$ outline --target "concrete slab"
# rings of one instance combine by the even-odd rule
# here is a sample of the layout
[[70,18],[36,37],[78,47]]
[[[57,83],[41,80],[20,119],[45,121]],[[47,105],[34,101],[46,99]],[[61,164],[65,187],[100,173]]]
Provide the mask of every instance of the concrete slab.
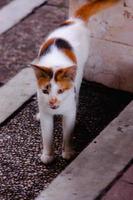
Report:
[[0,11],[0,25],[1,23],[0,30],[0,34],[4,33],[6,31],[12,27],[16,24],[26,16],[30,13],[37,7],[38,7],[42,4],[48,0],[28,0],[18,1],[20,0],[15,0],[13,1],[12,1],[7,5],[3,7]]
[[[133,162],[132,164],[126,172],[126,174],[125,172],[122,178],[122,181],[124,181],[128,183],[132,183],[133,186]],[[132,197],[133,197],[133,196],[132,195]]]
[[107,197],[105,197],[101,200],[133,200],[133,186],[121,181],[122,182],[118,182],[115,186],[115,187],[112,188],[106,196]]
[[14,112],[26,101],[36,92],[36,83],[34,75],[33,70],[29,68],[25,68],[27,69],[24,69],[19,73],[12,79],[6,84],[2,87],[0,89],[0,125],[5,120]]
[[132,200],[133,198],[133,164],[124,174],[113,186],[102,199],[103,200]]
[[58,176],[46,190],[41,192],[41,194],[35,200],[57,200],[61,199],[66,200],[70,199],[73,200],[93,200],[98,197],[102,190],[106,188],[114,179],[123,168],[129,163],[132,158],[133,145],[132,140],[133,142],[133,100],[118,117],[112,121],[88,147],[74,160],[66,170]]
[[117,89],[126,91],[133,92],[133,63],[133,47],[129,46],[127,47],[126,45],[104,40],[93,38],[91,38],[91,44],[90,53],[84,75],[87,80],[96,82],[101,83],[109,87]]

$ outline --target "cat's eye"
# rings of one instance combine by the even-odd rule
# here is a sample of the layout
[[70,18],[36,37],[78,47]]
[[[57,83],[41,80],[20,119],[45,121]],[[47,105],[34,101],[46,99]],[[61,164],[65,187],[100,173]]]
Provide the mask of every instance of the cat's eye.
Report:
[[46,90],[50,90],[51,86],[51,84],[48,84],[45,88]]
[[61,94],[65,91],[63,89],[59,89],[58,92],[58,94]]
[[51,84],[48,84],[43,90],[42,88],[42,92],[45,94],[49,94],[51,86]]
[[49,94],[49,91],[47,89],[43,89],[42,92],[45,94]]

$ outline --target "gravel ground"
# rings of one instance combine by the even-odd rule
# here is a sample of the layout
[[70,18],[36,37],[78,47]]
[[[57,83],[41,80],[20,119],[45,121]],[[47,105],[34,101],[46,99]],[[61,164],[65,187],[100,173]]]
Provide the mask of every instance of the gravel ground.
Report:
[[[25,104],[18,112],[4,123],[0,130],[0,196],[0,200],[33,200],[43,188],[46,188],[51,181],[70,163],[61,158],[61,143],[62,139],[61,118],[56,116],[55,125],[55,132],[54,130],[55,139],[56,159],[54,163],[50,166],[46,166],[40,161],[39,156],[41,152],[42,147],[40,131],[40,127],[39,123],[35,121],[34,116],[37,110],[37,106],[36,97],[33,97],[30,101]],[[78,153],[90,143],[99,133],[113,118],[117,116],[120,111],[128,104],[132,97],[129,94],[109,89],[98,84],[90,83],[84,81],[82,85],[80,96],[80,103],[78,111],[77,120],[73,138],[73,144],[76,151]],[[96,143],[96,139],[93,141]]]

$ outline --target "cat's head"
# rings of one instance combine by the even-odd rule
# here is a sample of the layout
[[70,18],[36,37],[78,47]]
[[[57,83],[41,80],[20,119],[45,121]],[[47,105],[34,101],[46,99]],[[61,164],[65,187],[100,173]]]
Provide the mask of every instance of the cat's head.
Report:
[[38,66],[36,65],[32,65],[37,79],[38,86],[42,94],[43,96],[44,94],[45,101],[50,108],[53,109],[57,109],[61,104],[70,94],[74,89],[74,82],[76,74],[76,66],[71,66],[64,68],[58,68],[57,70],[53,70],[52,68]]

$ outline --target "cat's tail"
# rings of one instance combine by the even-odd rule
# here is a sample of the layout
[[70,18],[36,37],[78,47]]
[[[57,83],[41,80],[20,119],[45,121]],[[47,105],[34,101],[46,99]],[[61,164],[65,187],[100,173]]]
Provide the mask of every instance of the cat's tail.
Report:
[[92,15],[94,15],[99,12],[102,11],[102,10],[110,7],[116,3],[120,1],[121,0],[94,0],[96,1],[86,3],[82,5],[75,11],[74,16],[74,17],[79,18],[86,22]]

